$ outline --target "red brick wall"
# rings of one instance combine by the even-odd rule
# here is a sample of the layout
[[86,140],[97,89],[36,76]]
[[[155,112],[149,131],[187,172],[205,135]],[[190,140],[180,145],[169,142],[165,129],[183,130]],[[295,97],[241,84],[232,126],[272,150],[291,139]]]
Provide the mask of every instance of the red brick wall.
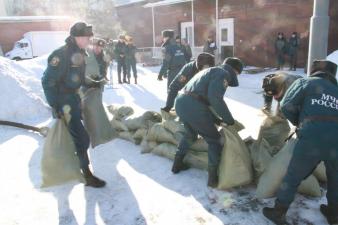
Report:
[[4,23],[0,22],[0,45],[1,45],[4,52],[4,53],[12,49],[15,42],[21,39],[22,38],[24,33],[31,31],[68,31],[70,26],[74,22],[70,21],[54,21],[52,22],[24,22],[8,23]]

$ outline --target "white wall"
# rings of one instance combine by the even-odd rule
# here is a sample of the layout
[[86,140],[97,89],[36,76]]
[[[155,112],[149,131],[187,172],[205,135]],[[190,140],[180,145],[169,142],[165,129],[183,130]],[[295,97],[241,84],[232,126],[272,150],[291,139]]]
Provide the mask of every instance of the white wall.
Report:
[[5,0],[0,0],[0,16],[7,16],[7,12],[5,2]]

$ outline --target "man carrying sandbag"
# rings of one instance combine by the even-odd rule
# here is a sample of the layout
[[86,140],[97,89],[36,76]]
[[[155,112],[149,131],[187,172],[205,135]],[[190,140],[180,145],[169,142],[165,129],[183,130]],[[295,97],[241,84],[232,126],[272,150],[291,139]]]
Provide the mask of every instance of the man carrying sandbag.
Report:
[[326,173],[328,181],[326,198],[327,196],[328,205],[321,205],[320,210],[327,219],[330,224],[338,224],[338,141],[337,137],[338,129],[338,88],[337,81],[335,77],[337,65],[327,60],[318,60],[313,62],[310,77],[297,80],[289,89],[281,102],[281,111],[290,122],[298,128],[297,133],[297,142],[294,148],[294,152],[286,175],[278,192],[274,208],[263,208],[263,214],[269,219],[277,224],[285,224],[286,220],[286,214],[290,205],[294,199],[297,188],[301,181],[311,174],[320,162],[324,161],[326,169]]
[[263,113],[270,115],[271,113],[271,109],[273,98],[277,101],[278,101],[277,111],[277,115],[281,116],[280,111],[279,103],[288,89],[293,83],[295,81],[300,78],[301,78],[301,76],[288,74],[281,72],[276,72],[278,73],[270,74],[264,77],[262,87],[264,91],[263,95],[264,99],[264,106],[262,109]]
[[195,75],[187,84],[184,90],[184,94],[179,95],[176,99],[175,107],[177,114],[183,122],[185,127],[186,133],[184,137],[179,144],[172,169],[173,174],[189,168],[182,162],[188,150],[197,138],[198,133],[204,138],[208,144],[208,186],[213,187],[217,187],[218,183],[218,169],[223,145],[220,133],[214,124],[223,122],[228,125],[233,125],[235,122],[223,98],[226,90],[228,86],[233,87],[239,86],[237,76],[243,71],[243,64],[241,59],[231,57],[226,59],[222,65],[218,67],[213,67],[202,71]]
[[185,65],[176,76],[169,86],[168,96],[167,97],[166,105],[163,109],[162,107],[161,110],[168,112],[171,110],[174,105],[174,103],[175,99],[178,94],[179,91],[184,87],[186,83],[188,83],[195,74],[202,70],[207,68],[212,67],[215,65],[215,61],[214,56],[208,53],[202,53],[198,55],[197,59],[193,61],[186,64]]
[[103,187],[106,183],[92,174],[89,168],[89,160],[87,151],[89,146],[89,136],[82,123],[81,118],[81,101],[78,92],[80,87],[83,85],[85,76],[85,57],[87,57],[86,49],[90,42],[90,38],[93,36],[92,27],[83,22],[78,22],[73,25],[70,30],[70,35],[66,40],[66,45],[56,50],[49,56],[47,69],[46,69],[42,78],[42,85],[48,103],[52,108],[55,116],[64,120],[75,144],[77,152],[76,153],[80,162],[80,167],[87,186],[98,187]]

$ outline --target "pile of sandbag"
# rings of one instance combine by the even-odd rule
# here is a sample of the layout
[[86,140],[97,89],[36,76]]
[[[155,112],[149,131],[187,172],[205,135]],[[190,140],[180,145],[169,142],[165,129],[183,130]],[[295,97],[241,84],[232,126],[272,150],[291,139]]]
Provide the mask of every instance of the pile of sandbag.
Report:
[[[282,183],[283,178],[286,174],[288,166],[291,160],[296,140],[292,138],[286,142],[285,140],[289,137],[290,128],[286,120],[277,116],[272,117],[267,117],[261,126],[258,138],[250,147],[250,152],[253,164],[254,171],[257,184],[256,196],[259,198],[267,198],[274,197]],[[314,172],[313,175],[311,175],[301,183],[297,191],[302,194],[314,197],[318,197],[322,194],[318,180],[322,182],[326,182],[325,168],[322,162]]]
[[[119,133],[119,137],[137,144],[141,145],[142,153],[152,153],[173,160],[177,151],[177,147],[185,132],[183,124],[177,120],[176,115],[168,113],[162,111],[160,116],[157,112],[146,112],[139,117],[129,118],[133,113],[132,108],[124,106],[120,107],[109,106],[108,109],[113,115],[112,125]],[[224,140],[224,148],[222,153],[221,164],[219,170],[220,175],[219,184],[219,189],[226,189],[248,184],[252,182],[252,166],[249,151],[237,132],[245,127],[237,122],[233,127],[223,128]],[[200,136],[191,147],[184,160],[189,166],[200,169],[208,169],[208,145]]]

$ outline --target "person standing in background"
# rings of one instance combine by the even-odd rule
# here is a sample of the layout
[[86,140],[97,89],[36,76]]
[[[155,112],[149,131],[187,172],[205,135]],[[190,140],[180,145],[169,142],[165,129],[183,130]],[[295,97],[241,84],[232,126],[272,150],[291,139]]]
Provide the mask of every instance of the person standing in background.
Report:
[[127,71],[126,60],[125,56],[126,56],[127,47],[125,41],[125,37],[124,35],[120,35],[117,43],[115,46],[114,51],[117,62],[118,81],[120,85],[121,83],[122,85],[121,73],[123,70],[123,83],[127,83]]
[[204,46],[203,51],[204,52],[214,55],[215,55],[215,50],[217,49],[216,42],[214,41],[212,36],[210,35],[209,35],[207,40]]
[[135,45],[133,43],[133,38],[129,36],[126,36],[127,50],[126,58],[127,70],[127,75],[128,83],[130,83],[131,74],[131,70],[133,71],[134,81],[135,84],[137,84],[137,76],[136,57],[136,53],[137,49]]
[[184,49],[184,53],[186,60],[186,61],[188,64],[191,60],[192,56],[192,50],[189,44],[185,38],[183,38],[182,41],[182,45]]
[[290,66],[289,70],[291,71],[292,70],[296,71],[297,65],[297,60],[298,50],[300,45],[300,41],[297,32],[293,32],[292,35],[289,40],[288,45],[289,62]]
[[284,55],[286,51],[287,45],[287,43],[283,33],[281,32],[279,32],[277,38],[275,42],[275,52],[277,59],[277,70],[283,70],[284,62],[285,64],[285,59]]

